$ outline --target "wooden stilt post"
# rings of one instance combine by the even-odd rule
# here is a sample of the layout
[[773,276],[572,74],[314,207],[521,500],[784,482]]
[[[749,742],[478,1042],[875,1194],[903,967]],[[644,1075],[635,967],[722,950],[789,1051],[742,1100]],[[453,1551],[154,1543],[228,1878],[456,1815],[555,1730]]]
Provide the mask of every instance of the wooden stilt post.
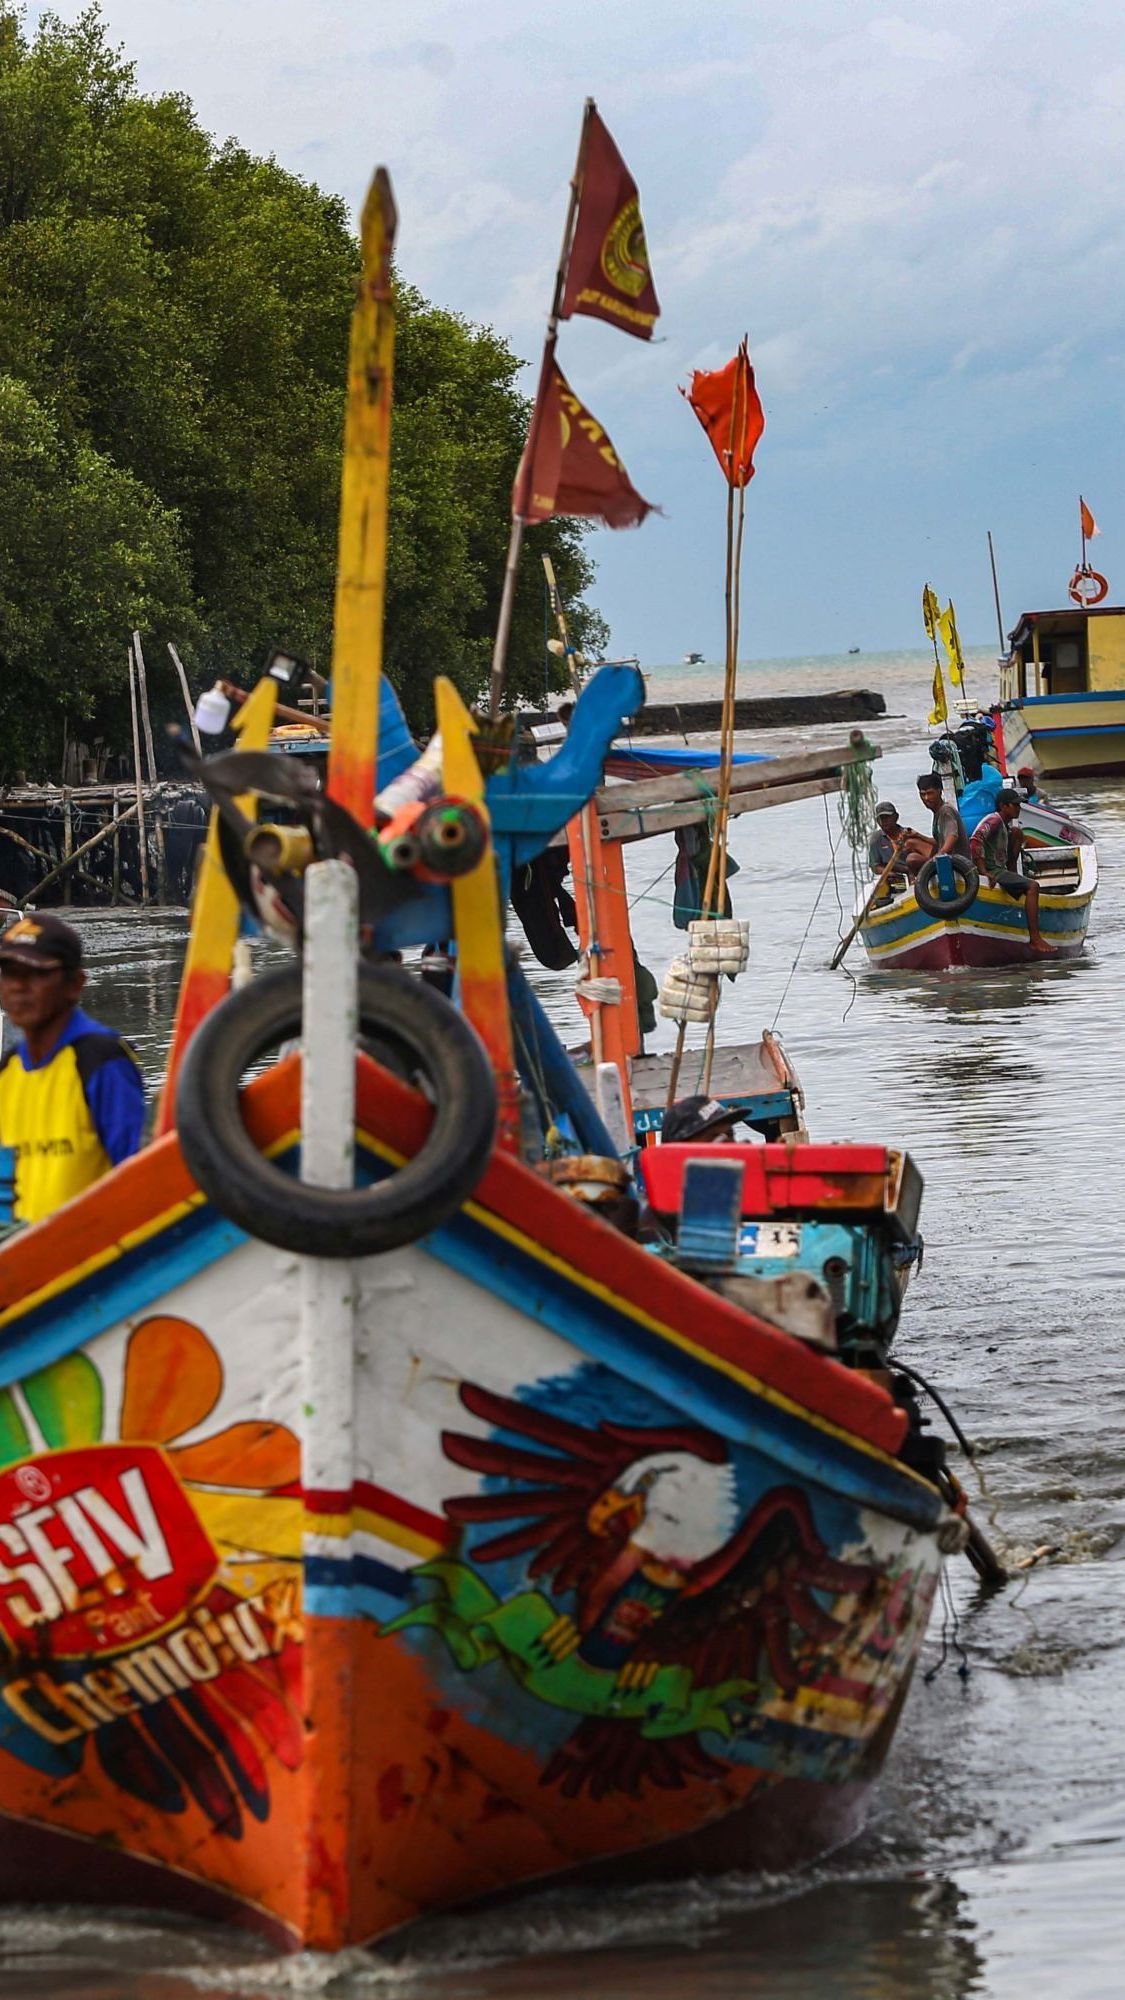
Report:
[[63,893],[63,903],[68,906],[72,900],[72,882],[69,865],[73,852],[73,808],[70,794],[68,790],[64,795],[64,821],[63,870],[65,878]]
[[113,906],[120,902],[121,877],[121,860],[120,827],[121,805],[120,796],[115,787],[113,796],[112,815],[113,828],[112,841],[111,899]]

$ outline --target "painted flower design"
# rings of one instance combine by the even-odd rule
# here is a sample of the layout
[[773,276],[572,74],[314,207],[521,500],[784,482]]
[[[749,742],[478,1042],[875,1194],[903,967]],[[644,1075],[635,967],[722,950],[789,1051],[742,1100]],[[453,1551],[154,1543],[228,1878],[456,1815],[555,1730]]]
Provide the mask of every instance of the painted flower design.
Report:
[[139,1323],[127,1344],[117,1432],[107,1434],[104,1380],[83,1352],[61,1358],[0,1395],[0,1745],[47,1773],[73,1776],[82,1770],[89,1742],[100,1770],[127,1794],[164,1813],[200,1810],[215,1833],[238,1840],[247,1814],[265,1820],[270,1808],[268,1757],[295,1771],[301,1761],[299,1554],[301,1497],[299,1440],[286,1427],[265,1421],[240,1421],[193,1438],[216,1409],[224,1387],[221,1359],[202,1330],[181,1318],[159,1315]]

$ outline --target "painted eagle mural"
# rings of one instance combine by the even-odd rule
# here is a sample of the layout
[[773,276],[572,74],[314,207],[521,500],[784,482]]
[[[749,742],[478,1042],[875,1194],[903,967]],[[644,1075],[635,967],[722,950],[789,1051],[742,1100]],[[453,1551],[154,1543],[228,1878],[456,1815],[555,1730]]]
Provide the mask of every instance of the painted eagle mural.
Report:
[[[453,1431],[442,1434],[448,1460],[502,1487],[448,1498],[443,1507],[451,1521],[476,1532],[466,1559],[476,1569],[524,1557],[528,1578],[549,1592],[552,1613],[519,1663],[524,1684],[563,1706],[583,1706],[581,1694],[568,1695],[546,1678],[546,1667],[587,1669],[572,1685],[612,1686],[614,1714],[590,1713],[542,1770],[542,1783],[597,1798],[616,1790],[637,1796],[645,1782],[676,1788],[692,1777],[721,1778],[725,1767],[703,1749],[700,1736],[715,1720],[701,1719],[700,1698],[710,1694],[744,1710],[767,1674],[789,1696],[818,1669],[846,1628],[817,1600],[816,1591],[868,1598],[877,1586],[876,1566],[833,1558],[817,1530],[808,1501],[797,1485],[777,1485],[747,1511],[739,1504],[734,1468],[721,1438],[688,1424],[649,1428],[606,1421],[593,1429],[465,1383],[459,1395],[466,1410],[494,1430],[489,1438]],[[675,1668],[695,1693],[678,1730],[658,1719],[662,1670]],[[559,1607],[572,1593],[573,1611]]]

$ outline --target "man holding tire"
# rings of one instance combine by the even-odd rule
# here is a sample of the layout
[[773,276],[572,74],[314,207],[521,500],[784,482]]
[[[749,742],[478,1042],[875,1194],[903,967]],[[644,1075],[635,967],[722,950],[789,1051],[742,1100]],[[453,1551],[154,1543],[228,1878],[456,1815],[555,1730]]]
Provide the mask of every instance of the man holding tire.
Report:
[[1018,871],[1017,864],[1024,840],[1023,832],[1015,823],[1019,817],[1021,801],[1019,793],[1012,789],[1001,791],[997,796],[996,809],[979,823],[972,837],[972,858],[991,884],[1013,898],[1025,900],[1030,943],[1033,950],[1042,955],[1049,955],[1056,949],[1043,938],[1039,924],[1039,884]]

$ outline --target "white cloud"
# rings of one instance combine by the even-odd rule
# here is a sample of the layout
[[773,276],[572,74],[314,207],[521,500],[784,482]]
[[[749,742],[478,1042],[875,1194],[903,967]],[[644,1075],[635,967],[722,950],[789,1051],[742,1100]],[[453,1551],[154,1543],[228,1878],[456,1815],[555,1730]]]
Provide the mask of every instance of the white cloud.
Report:
[[[837,557],[833,543],[878,454],[888,542],[908,565],[912,538],[937,533],[928,509],[942,482],[933,460],[957,470],[950,508],[993,492],[1020,522],[1029,567],[1049,545],[1049,493],[1085,465],[1125,527],[1125,496],[1106,415],[1121,404],[1125,235],[1119,192],[1125,173],[1125,19],[1116,0],[1084,0],[1080,21],[1053,0],[905,0],[893,11],[865,0],[766,0],[699,13],[676,0],[616,0],[612,7],[546,12],[537,0],[394,0],[104,0],[110,26],[136,59],[142,88],[186,90],[207,127],[268,152],[357,203],[376,159],[390,164],[400,207],[403,269],[437,300],[492,323],[531,356],[545,317],[583,96],[594,93],[639,181],[664,319],[650,349],[589,325],[565,329],[562,362],[608,427],[640,485],[674,512],[682,538],[679,592],[688,598],[711,472],[673,394],[690,365],[715,365],[748,328],[768,418],[754,505],[763,545],[804,537],[811,567]],[[673,606],[648,579],[647,532],[598,543],[611,605],[658,650]],[[819,615],[756,596],[764,652],[815,643]],[[1035,492],[1021,495],[1020,460],[1035,450]],[[889,621],[894,600],[886,568],[877,585]],[[81,0],[55,0],[69,18]]]

